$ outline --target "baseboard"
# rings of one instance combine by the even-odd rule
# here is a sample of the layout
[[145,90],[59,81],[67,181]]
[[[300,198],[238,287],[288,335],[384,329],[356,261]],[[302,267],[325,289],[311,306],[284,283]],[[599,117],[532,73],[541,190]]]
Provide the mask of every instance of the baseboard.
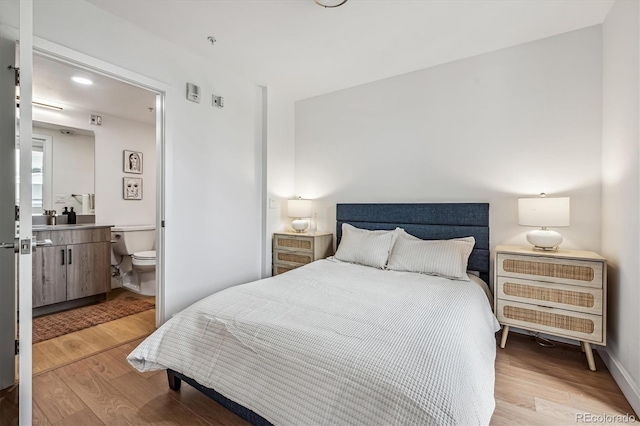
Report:
[[605,348],[602,347],[597,349],[600,356],[604,362],[615,381],[636,413],[636,420],[640,412],[640,389],[628,372],[614,356]]

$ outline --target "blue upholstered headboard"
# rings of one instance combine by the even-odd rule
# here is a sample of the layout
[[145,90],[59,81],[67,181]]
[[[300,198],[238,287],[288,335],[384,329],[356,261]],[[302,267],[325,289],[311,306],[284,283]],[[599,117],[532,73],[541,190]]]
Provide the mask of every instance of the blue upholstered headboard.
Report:
[[339,245],[342,234],[342,223],[348,223],[359,228],[374,230],[391,230],[397,227],[403,228],[409,233],[425,240],[457,238],[471,236],[475,237],[476,243],[468,261],[468,270],[479,271],[481,278],[489,284],[490,253],[489,248],[489,203],[430,203],[428,204],[337,204],[337,244]]

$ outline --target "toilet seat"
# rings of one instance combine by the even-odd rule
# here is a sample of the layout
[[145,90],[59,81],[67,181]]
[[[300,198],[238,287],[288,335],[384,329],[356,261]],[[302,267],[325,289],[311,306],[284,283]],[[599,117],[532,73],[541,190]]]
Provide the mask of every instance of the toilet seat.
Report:
[[156,261],[156,251],[154,250],[152,251],[146,251],[142,252],[134,253],[131,258],[134,265],[155,265]]

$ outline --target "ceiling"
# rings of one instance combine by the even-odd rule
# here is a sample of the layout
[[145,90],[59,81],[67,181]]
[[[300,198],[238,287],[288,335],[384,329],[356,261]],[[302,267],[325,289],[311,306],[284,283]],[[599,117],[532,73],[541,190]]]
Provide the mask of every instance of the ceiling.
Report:
[[[34,55],[33,62],[33,93],[34,101],[61,107],[68,110],[74,108],[94,113],[100,113],[134,121],[150,124],[155,124],[155,113],[150,112],[149,108],[155,107],[155,95],[151,92],[114,79],[95,73],[77,68],[71,65]],[[93,85],[82,85],[71,80],[75,76],[87,78],[92,81]]]
[[[266,85],[288,92],[296,99],[302,99],[555,35],[602,23],[614,0],[350,0],[340,8],[326,9],[318,6],[311,0],[143,0],[86,0],[94,5],[183,48],[210,59],[215,63],[260,85]],[[214,46],[206,39],[213,35],[217,40]]]

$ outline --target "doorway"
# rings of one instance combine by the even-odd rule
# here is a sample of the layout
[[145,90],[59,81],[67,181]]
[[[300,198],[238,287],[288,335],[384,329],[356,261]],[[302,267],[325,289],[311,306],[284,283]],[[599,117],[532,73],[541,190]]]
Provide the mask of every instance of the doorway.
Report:
[[[33,210],[34,235],[57,236],[72,228],[76,235],[101,229],[106,237],[100,251],[85,268],[89,270],[78,279],[72,280],[70,265],[65,266],[64,250],[70,250],[69,239],[52,238],[55,248],[37,247],[34,256],[33,374],[36,374],[142,336],[154,330],[160,316],[159,302],[162,284],[162,260],[156,260],[156,253],[162,253],[162,243],[163,133],[163,110],[163,92],[103,71],[89,64],[60,57],[54,53],[35,50],[33,61],[33,133],[52,139],[50,157],[42,159],[49,167],[49,188],[45,184],[40,195],[42,211]],[[125,233],[107,232],[128,228],[134,225],[142,225],[150,236],[135,249],[136,255],[145,254],[144,261],[132,262],[133,252],[110,249],[120,248],[123,244],[106,244],[122,237]],[[50,287],[51,274],[47,271],[47,257],[38,253],[50,251],[53,257],[48,261],[58,272],[58,287],[66,285],[54,301],[38,295]],[[85,240],[71,241],[78,253]],[[53,214],[57,225],[47,228]],[[102,276],[107,269],[107,286],[96,283],[106,281]],[[129,159],[135,155],[135,168],[131,168]],[[156,263],[155,267],[139,267],[131,263],[148,265]],[[108,246],[108,261],[104,258],[104,246]],[[143,292],[140,286],[142,281],[148,283]],[[120,332],[108,330],[110,324]]]

